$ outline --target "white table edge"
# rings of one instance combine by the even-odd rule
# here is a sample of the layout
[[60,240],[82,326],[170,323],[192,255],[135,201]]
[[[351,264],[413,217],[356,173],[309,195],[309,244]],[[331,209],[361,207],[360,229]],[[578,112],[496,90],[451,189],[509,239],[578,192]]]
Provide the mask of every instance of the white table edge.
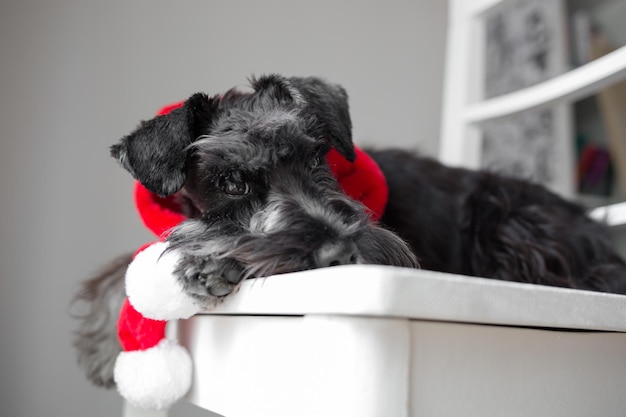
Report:
[[348,265],[253,279],[243,282],[237,292],[227,297],[219,304],[205,310],[202,314],[215,315],[303,315],[318,314],[400,318],[547,328],[626,332],[626,296],[472,277],[423,270],[373,265]]

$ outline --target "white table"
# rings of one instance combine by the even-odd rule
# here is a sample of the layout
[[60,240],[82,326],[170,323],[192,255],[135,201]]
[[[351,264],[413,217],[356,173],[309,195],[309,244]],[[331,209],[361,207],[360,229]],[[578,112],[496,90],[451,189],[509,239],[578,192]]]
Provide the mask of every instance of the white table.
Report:
[[350,265],[246,281],[238,292],[213,311],[178,323],[178,338],[190,351],[195,363],[194,385],[187,399],[198,406],[229,417],[300,417],[511,416],[626,416],[626,297],[613,295],[505,282],[424,271],[378,266]]

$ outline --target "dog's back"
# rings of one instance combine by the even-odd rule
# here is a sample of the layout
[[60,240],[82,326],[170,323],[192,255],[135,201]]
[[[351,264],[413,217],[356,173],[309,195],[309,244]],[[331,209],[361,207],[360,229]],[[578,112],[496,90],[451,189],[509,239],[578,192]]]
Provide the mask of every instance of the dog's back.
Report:
[[406,240],[420,259],[422,268],[475,276],[548,285],[626,294],[626,264],[614,250],[607,228],[590,219],[583,208],[560,197],[537,184],[488,172],[446,167],[437,161],[400,150],[382,150],[369,152],[385,173],[389,186],[389,201],[382,222]]

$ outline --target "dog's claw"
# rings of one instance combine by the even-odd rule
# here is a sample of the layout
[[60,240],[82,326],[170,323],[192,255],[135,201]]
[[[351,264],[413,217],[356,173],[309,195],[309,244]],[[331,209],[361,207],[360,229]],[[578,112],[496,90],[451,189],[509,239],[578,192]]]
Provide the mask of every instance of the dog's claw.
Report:
[[242,281],[243,277],[243,275],[240,270],[236,269],[229,269],[231,270],[227,270],[224,274],[224,278],[230,283],[233,284],[237,284]]
[[225,296],[229,294],[234,290],[235,285],[227,282],[216,282],[208,288],[209,294],[216,297],[221,297]]

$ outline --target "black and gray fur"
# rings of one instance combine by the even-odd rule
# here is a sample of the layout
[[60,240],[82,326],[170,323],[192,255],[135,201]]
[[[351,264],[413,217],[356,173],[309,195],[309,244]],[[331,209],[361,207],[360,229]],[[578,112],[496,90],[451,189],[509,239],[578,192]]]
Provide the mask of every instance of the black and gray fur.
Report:
[[406,240],[419,258],[422,268],[466,275],[537,284],[596,291],[626,294],[626,263],[614,250],[609,232],[605,226],[590,219],[583,207],[565,200],[541,186],[524,180],[501,176],[490,172],[447,167],[432,159],[397,150],[369,152],[383,170],[389,185],[389,200],[382,222]]
[[[612,249],[605,227],[588,219],[583,209],[534,184],[489,173],[449,168],[431,159],[401,150],[381,150],[369,152],[383,170],[389,185],[389,201],[380,225],[372,224],[364,207],[344,195],[325,162],[325,154],[333,147],[349,160],[354,159],[347,95],[341,87],[313,78],[288,78],[272,75],[252,80],[253,93],[231,90],[218,98],[196,93],[181,108],[142,123],[139,128],[112,147],[112,155],[149,190],[161,196],[175,195],[189,218],[169,234],[170,248],[183,255],[175,273],[191,296],[210,302],[230,294],[244,278],[352,263],[386,264],[414,268],[419,257],[422,268],[490,278],[626,294],[626,264]],[[94,384],[112,386],[112,363],[119,349],[114,339],[116,318],[121,300],[121,282],[129,257],[117,267],[86,283],[79,298],[92,305],[81,324],[75,344],[79,352],[79,361]]]
[[[178,109],[144,122],[111,149],[112,156],[150,191],[161,196],[174,195],[189,219],[173,229],[167,238],[170,250],[178,251],[181,259],[175,272],[187,293],[209,304],[231,293],[243,279],[345,264],[367,263],[417,267],[417,258],[400,237],[372,222],[366,208],[343,193],[325,160],[326,153],[333,147],[349,160],[355,159],[347,97],[343,88],[312,78],[285,78],[275,74],[251,80],[253,92],[230,90],[221,96],[193,95]],[[78,298],[92,305],[81,324],[75,344],[79,352],[79,361],[93,383],[106,386],[112,385],[112,366],[119,348],[115,339],[115,320],[122,299],[111,302],[101,300],[99,295],[108,296],[121,280],[127,264],[121,264],[116,271],[108,271],[88,282]]]
[[325,156],[332,146],[351,161],[355,158],[346,93],[343,89],[312,78],[286,78],[272,75],[252,80],[253,93],[247,94],[232,89],[221,97],[211,97],[201,94],[194,95],[180,108],[144,123],[134,132],[112,147],[112,155],[148,189],[163,197],[177,192],[191,219],[174,228],[168,239],[171,250],[178,250],[183,258],[178,267],[179,277],[190,293],[202,297],[227,295],[245,277],[266,275],[350,263],[380,263],[414,267],[417,261],[402,240],[388,231],[372,223],[364,207],[343,193],[325,162]]

